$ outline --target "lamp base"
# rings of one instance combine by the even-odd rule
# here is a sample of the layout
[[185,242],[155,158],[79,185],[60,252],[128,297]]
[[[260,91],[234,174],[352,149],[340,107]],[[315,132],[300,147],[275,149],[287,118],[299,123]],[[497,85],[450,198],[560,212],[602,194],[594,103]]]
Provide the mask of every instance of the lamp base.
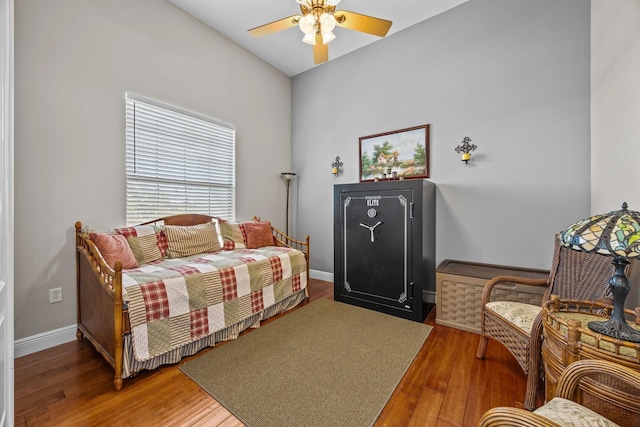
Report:
[[623,320],[622,322],[612,317],[609,320],[601,322],[588,322],[588,328],[597,333],[619,339],[636,343],[640,343],[640,331],[635,329],[630,326]]
[[614,268],[614,273],[609,282],[609,287],[613,296],[613,310],[611,318],[606,321],[600,322],[588,322],[588,328],[595,332],[607,336],[636,343],[640,343],[640,331],[635,329],[628,325],[624,316],[624,306],[625,300],[629,292],[631,284],[625,273],[625,268],[630,262],[626,259],[617,255],[612,261]]

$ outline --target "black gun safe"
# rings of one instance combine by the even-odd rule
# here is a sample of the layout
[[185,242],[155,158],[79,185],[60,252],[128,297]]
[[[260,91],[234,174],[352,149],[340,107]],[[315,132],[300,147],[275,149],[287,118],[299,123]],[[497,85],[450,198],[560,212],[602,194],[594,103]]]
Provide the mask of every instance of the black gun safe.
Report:
[[435,184],[427,180],[396,180],[388,181],[334,185],[334,299],[340,301],[409,319],[422,322],[426,316],[423,299],[423,290],[435,290]]

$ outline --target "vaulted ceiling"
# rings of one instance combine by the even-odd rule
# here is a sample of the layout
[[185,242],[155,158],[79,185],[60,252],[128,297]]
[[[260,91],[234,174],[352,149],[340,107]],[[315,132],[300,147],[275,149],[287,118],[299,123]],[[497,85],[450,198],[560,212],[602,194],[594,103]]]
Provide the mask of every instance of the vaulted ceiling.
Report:
[[[297,28],[291,28],[259,38],[252,37],[247,31],[258,26],[300,13],[299,4],[294,0],[169,0],[186,11],[273,66],[289,76],[293,76],[319,65],[314,64],[312,46],[302,42],[303,33]],[[345,10],[389,20],[393,22],[387,36],[413,25],[461,4],[469,0],[342,0],[337,6],[337,10]],[[329,43],[329,60],[334,59],[381,39],[375,36],[337,27],[334,31],[336,39]]]

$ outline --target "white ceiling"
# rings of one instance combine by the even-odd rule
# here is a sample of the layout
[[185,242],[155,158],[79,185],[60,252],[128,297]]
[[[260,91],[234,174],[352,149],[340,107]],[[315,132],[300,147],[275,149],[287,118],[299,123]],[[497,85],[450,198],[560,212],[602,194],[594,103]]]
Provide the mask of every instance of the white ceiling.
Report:
[[[169,0],[186,11],[273,66],[289,76],[293,76],[314,67],[312,46],[302,42],[303,33],[295,27],[259,38],[252,37],[246,30],[300,13],[299,4],[294,0]],[[392,34],[461,4],[469,0],[343,0],[337,8],[393,21],[388,35]],[[337,27],[334,31],[336,38],[329,45],[329,56],[330,60],[346,54],[378,40],[378,37]]]

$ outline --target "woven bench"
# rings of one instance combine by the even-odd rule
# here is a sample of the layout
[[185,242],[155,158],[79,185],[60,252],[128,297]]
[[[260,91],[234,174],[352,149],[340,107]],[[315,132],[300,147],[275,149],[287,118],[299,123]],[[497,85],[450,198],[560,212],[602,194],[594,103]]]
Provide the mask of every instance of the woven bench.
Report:
[[[436,271],[436,323],[447,326],[479,334],[481,330],[482,294],[484,286],[490,279],[499,276],[514,276],[533,279],[548,278],[549,270],[542,270],[509,266],[488,264],[451,260],[447,259],[441,262]],[[545,288],[515,284],[510,285],[499,285],[492,294],[492,298],[499,300],[521,302],[540,306]]]

